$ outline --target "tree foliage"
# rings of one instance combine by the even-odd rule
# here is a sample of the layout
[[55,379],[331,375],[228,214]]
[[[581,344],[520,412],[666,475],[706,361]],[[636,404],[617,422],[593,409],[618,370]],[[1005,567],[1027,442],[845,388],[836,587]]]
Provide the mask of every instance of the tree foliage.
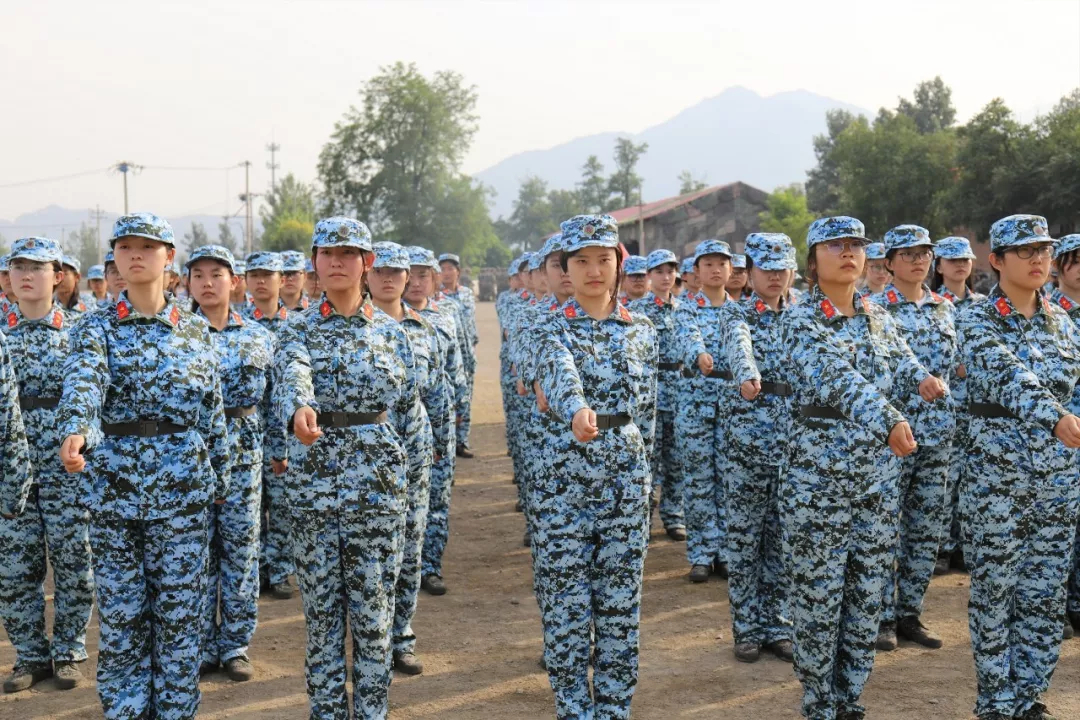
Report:
[[203,225],[196,221],[191,222],[191,229],[189,233],[184,233],[184,237],[187,243],[189,253],[196,248],[211,244],[207,233]]
[[[78,230],[70,232],[66,241],[62,243],[66,252],[78,258],[84,275],[90,266],[99,262],[99,240],[97,228],[89,226],[85,223],[81,223]],[[6,253],[6,243],[3,243],[4,247]]]
[[806,194],[802,186],[796,183],[785,187],[777,188],[767,199],[765,212],[758,214],[762,231],[776,233],[784,233],[790,238],[798,251],[800,262],[805,258],[807,230],[816,217],[808,208]]
[[951,102],[951,89],[945,85],[939,75],[934,80],[921,82],[915,89],[912,100],[900,97],[897,112],[912,119],[918,132],[925,134],[935,133],[952,127],[955,120],[956,112]]
[[590,155],[582,167],[582,178],[577,185],[579,198],[582,211],[588,213],[602,213],[606,207],[609,194],[607,180],[603,177],[604,167],[596,155]]
[[648,143],[635,144],[628,138],[618,138],[616,142],[615,155],[615,170],[608,182],[608,191],[612,197],[611,201],[618,209],[640,204],[642,179],[635,171],[640,158],[648,151]]
[[698,179],[694,177],[690,170],[683,170],[678,177],[680,185],[679,195],[683,195],[693,193],[707,188],[708,184],[704,178]]
[[840,109],[833,109],[826,112],[827,133],[815,136],[813,140],[814,153],[818,163],[808,173],[806,191],[808,207],[814,212],[824,216],[836,214],[839,206],[840,183],[839,172],[836,159],[832,155],[837,139],[854,121],[856,116],[848,111]]
[[[266,205],[260,209],[260,216],[263,229],[261,247],[272,251],[297,250],[305,253],[310,249],[312,233],[316,217],[314,189],[309,185],[298,180],[293,174],[289,172],[266,196]],[[302,237],[301,233],[306,227],[306,237]]]
[[244,249],[239,246],[239,239],[233,233],[228,217],[224,217],[218,226],[218,238],[217,243],[229,250],[239,257],[241,256]]

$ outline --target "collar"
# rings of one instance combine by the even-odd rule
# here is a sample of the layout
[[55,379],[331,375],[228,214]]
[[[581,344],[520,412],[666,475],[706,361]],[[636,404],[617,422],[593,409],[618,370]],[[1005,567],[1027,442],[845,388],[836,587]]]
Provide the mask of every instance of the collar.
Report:
[[[565,318],[572,320],[577,319],[588,319],[590,317],[582,308],[575,298],[571,297],[562,307],[562,312]],[[615,302],[615,307],[610,315],[605,319],[619,321],[628,324],[632,324],[632,318],[629,310],[619,302]]]
[[[709,299],[702,290],[689,296],[688,299],[699,307],[712,307],[713,305]],[[725,291],[725,303],[732,300],[731,296]]]
[[403,321],[407,321],[411,320],[423,325],[427,324],[421,317],[418,311],[413,308],[403,300],[401,302],[404,314]]
[[659,307],[670,306],[674,306],[675,296],[671,295],[670,300],[666,302],[652,291],[649,291],[643,299],[647,302]]
[[[827,324],[834,323],[845,317],[824,294],[816,284],[811,294],[810,303],[816,306],[817,311]],[[860,297],[856,292],[853,297],[853,302],[856,316],[860,314],[867,314],[871,303],[867,296]]]
[[[226,325],[224,329],[235,327],[243,327],[245,324],[240,314],[235,311],[230,309],[227,320]],[[201,307],[197,311],[197,315],[206,319],[206,316]],[[216,328],[211,325],[211,330],[216,332]]]
[[151,319],[159,321],[171,328],[178,327],[181,317],[181,312],[171,295],[166,295],[166,304],[160,312],[153,316],[144,316],[137,312],[127,299],[127,293],[125,289],[120,295],[115,307],[117,316],[121,323],[138,319]]
[[1057,304],[1068,312],[1070,312],[1078,308],[1078,304],[1070,298],[1058,288],[1055,289],[1050,296],[1051,301]]
[[774,311],[762,297],[755,292],[752,292],[747,301],[752,308],[759,314],[763,314],[767,312],[772,312],[776,313],[786,309],[787,303],[783,295],[779,299],[779,309]]
[[59,303],[54,301],[53,308],[41,318],[34,320],[30,320],[24,317],[16,302],[7,304],[8,311],[6,321],[7,327],[11,329],[23,324],[27,325],[38,324],[58,330],[62,329],[65,324],[65,319],[63,310]]
[[[890,283],[886,287],[881,295],[888,304],[899,304],[916,301],[910,301],[896,288],[894,284]],[[928,285],[924,284],[922,285],[925,295],[923,304],[932,304],[936,305],[945,301],[945,297],[929,289]]]
[[[1007,295],[1002,292],[999,285],[995,285],[989,294],[988,298],[1000,317],[1005,318],[1017,312]],[[1050,315],[1050,309],[1052,305],[1051,300],[1042,290],[1038,290],[1038,301],[1036,307],[1036,314],[1043,313]]]
[[[282,320],[286,320],[288,316],[289,312],[279,296],[278,309],[275,314],[275,317]],[[266,317],[262,310],[251,300],[252,308],[252,317],[256,320],[260,320]]]
[[[324,320],[340,315],[333,306],[324,293],[319,304],[319,316]],[[369,298],[365,296],[360,307],[358,312],[355,317],[361,317],[366,321],[370,321],[374,318],[375,309]]]

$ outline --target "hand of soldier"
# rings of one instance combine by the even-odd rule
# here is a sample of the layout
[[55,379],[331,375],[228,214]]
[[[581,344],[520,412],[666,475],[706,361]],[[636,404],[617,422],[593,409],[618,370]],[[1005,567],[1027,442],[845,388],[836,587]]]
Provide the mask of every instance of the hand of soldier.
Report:
[[759,380],[750,380],[743,382],[740,386],[740,392],[743,398],[748,401],[754,400],[760,392],[761,388],[761,384]]
[[86,444],[85,437],[81,435],[69,435],[63,442],[60,451],[60,459],[67,472],[72,473],[82,472],[85,467],[85,460],[82,451]]
[[914,452],[917,448],[917,444],[913,436],[910,426],[907,422],[900,422],[895,425],[891,431],[888,438],[888,444],[892,452],[899,457],[905,457]]
[[966,370],[966,366],[962,363],[957,369],[956,373],[957,377],[961,379],[965,379],[967,375]]
[[534,393],[536,397],[536,404],[539,411],[543,413],[547,412],[550,406],[542,389],[540,386],[539,382],[534,382],[533,387]]
[[708,353],[702,353],[697,358],[697,364],[703,375],[708,375],[713,371],[714,363],[712,355]]
[[284,474],[287,470],[288,464],[288,460],[271,460],[271,466],[273,474],[279,476]]
[[224,505],[227,499],[223,498],[218,498],[220,499],[215,499],[214,504],[217,505]]
[[1080,418],[1072,414],[1067,414],[1060,419],[1054,429],[1054,434],[1067,448],[1076,448],[1080,447]]
[[925,402],[932,402],[945,396],[947,391],[947,387],[941,379],[931,375],[923,380],[919,385],[919,394]]
[[317,419],[316,412],[310,407],[306,406],[297,410],[293,417],[293,422],[294,434],[302,444],[309,446],[313,444],[324,433],[317,427]]
[[515,381],[516,391],[519,396],[527,396],[527,390],[523,382],[519,379]]
[[577,411],[573,417],[572,422],[572,429],[576,438],[581,442],[588,442],[596,438],[599,432],[596,422],[596,414],[594,410],[586,407]]

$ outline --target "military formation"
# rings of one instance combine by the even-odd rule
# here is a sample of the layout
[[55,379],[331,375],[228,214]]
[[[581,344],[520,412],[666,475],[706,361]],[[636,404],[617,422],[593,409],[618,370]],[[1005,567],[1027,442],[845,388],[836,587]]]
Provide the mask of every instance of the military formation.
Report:
[[[978,689],[974,710],[980,720],[1054,720],[1043,702],[1063,642],[1080,623],[1080,465],[1080,234],[1052,239],[1044,217],[1014,214],[990,228],[990,262],[998,281],[986,296],[972,290],[973,251],[964,237],[933,238],[922,226],[900,224],[872,243],[859,219],[841,216],[815,220],[806,236],[806,290],[797,289],[799,256],[788,235],[752,232],[736,254],[726,240],[703,239],[685,259],[666,249],[628,257],[610,215],[581,215],[509,266],[509,289],[497,297],[506,437],[543,628],[544,656],[558,719],[628,719],[638,678],[642,579],[651,537],[685,543],[689,582],[728,581],[735,660],[752,664],[767,655],[792,665],[803,689],[802,714],[815,720],[866,718],[860,698],[876,656],[903,641],[938,649],[943,641],[921,619],[930,577],[955,569],[971,573],[969,623]],[[240,261],[224,246],[197,247],[181,268],[169,222],[148,212],[119,218],[103,265],[90,267],[83,293],[79,263],[48,237],[19,238],[0,262],[0,448],[0,616],[17,658],[2,690],[14,694],[50,678],[63,690],[80,685],[92,608],[99,614],[97,689],[106,719],[187,720],[199,711],[199,678],[219,671],[238,683],[254,677],[249,648],[258,626],[258,597],[291,598],[299,588],[307,629],[305,676],[312,719],[386,718],[393,672],[423,673],[414,622],[419,592],[446,594],[442,568],[456,459],[470,456],[470,403],[477,369],[475,303],[457,256],[373,239],[362,221],[336,216],[316,223],[309,253],[255,251]],[[52,634],[47,633],[44,579],[51,565],[54,581]]]

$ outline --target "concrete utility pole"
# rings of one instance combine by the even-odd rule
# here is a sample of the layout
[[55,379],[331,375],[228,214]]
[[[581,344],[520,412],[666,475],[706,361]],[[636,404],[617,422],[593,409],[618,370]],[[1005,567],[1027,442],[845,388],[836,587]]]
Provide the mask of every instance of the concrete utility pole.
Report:
[[643,182],[639,184],[639,211],[638,220],[639,242],[638,254],[641,256],[647,256],[643,214]]
[[89,210],[89,213],[91,220],[96,221],[97,233],[97,263],[100,264],[103,262],[103,258],[101,238],[100,226],[105,214],[98,204],[94,209]]
[[250,188],[250,161],[244,161],[239,164],[245,168],[245,193],[239,197],[245,204],[245,234],[244,238],[245,248],[245,256],[251,252],[252,248],[252,210]]
[[123,175],[124,199],[124,213],[128,214],[129,210],[128,201],[128,184],[127,180],[128,172],[138,172],[142,170],[143,166],[133,164],[127,161],[122,161],[114,165],[112,169],[122,173]]
[[276,152],[280,150],[280,145],[272,141],[272,142],[266,145],[266,150],[270,152],[271,156],[271,161],[267,163],[267,167],[271,172],[271,191],[276,190],[276,171],[281,165],[275,162]]

